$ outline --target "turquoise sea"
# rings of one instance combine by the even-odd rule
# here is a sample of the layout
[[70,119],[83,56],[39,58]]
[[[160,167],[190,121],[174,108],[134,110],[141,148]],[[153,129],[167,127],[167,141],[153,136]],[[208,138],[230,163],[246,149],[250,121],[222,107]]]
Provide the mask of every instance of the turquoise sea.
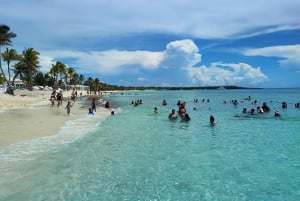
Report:
[[[115,115],[102,119],[95,116],[69,122],[55,135],[20,143],[0,149],[0,200],[11,201],[25,200],[36,201],[51,201],[64,200],[68,201],[99,200],[134,200],[227,201],[295,201],[300,199],[300,109],[294,107],[300,100],[300,89],[259,89],[225,90],[215,90],[134,91],[118,92],[102,97],[103,101],[110,100],[115,110]],[[188,122],[169,121],[167,117],[172,108],[176,109],[178,100],[187,102],[187,111],[192,119]],[[242,113],[243,106],[249,109],[261,106],[264,101],[271,109],[270,113],[252,115]],[[214,115],[217,124],[210,127],[209,120],[210,115]],[[135,108],[131,102],[140,99],[144,102]],[[274,109],[279,109],[281,117],[274,118]],[[289,103],[286,109],[280,108],[283,101]],[[168,106],[161,106],[163,98],[167,101]],[[159,114],[154,114],[153,109],[158,106]],[[237,105],[232,105],[231,100],[239,100]],[[257,99],[257,105],[251,104]],[[198,97],[198,103],[193,102]],[[250,96],[252,100],[245,100]]]

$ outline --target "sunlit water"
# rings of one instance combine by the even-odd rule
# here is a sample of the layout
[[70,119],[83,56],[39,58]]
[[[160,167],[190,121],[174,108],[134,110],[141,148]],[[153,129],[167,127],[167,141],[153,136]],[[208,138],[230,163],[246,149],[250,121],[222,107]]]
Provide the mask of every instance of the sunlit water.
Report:
[[[271,201],[300,200],[300,109],[296,109],[294,104],[300,101],[300,89],[258,89],[256,90],[205,90],[153,91],[116,93],[103,99],[111,100],[113,107],[117,108],[116,115],[103,119],[88,116],[83,119],[67,123],[57,135],[20,143],[0,150],[0,200],[68,200],[72,201],[93,200],[236,200],[266,200]],[[188,122],[169,121],[167,117],[172,108],[177,109],[177,100],[187,101],[187,111],[192,119]],[[272,111],[267,114],[249,115],[242,114],[243,107],[254,108],[260,106],[266,101]],[[130,102],[141,98],[144,104],[134,107]],[[212,127],[209,123],[209,115],[213,115],[218,123]],[[275,109],[280,109],[281,117],[276,119],[273,115]],[[281,108],[281,101],[289,102],[287,110]],[[236,107],[229,102],[236,99],[240,102]],[[160,105],[163,99],[167,100],[168,106]],[[158,114],[152,113],[155,106],[160,110]],[[251,105],[254,100],[258,101],[257,106]],[[243,100],[251,95],[251,101]],[[198,103],[194,103],[195,98],[199,99]],[[226,100],[227,104],[222,103]]]

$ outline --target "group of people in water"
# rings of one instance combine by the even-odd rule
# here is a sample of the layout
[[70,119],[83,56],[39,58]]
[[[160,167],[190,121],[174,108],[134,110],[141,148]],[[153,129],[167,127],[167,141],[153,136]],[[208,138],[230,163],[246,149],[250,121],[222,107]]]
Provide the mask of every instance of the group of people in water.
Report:
[[62,90],[53,90],[50,96],[51,106],[53,107],[55,105],[55,101],[57,101],[57,106],[58,108],[61,104],[62,106],[63,99],[63,95]]
[[[177,103],[178,109],[172,108],[171,112],[168,115],[168,119],[172,121],[176,121],[177,119],[181,119],[181,121],[187,121],[185,122],[192,120],[186,108],[186,102],[181,102],[180,99]],[[271,110],[267,103],[263,102],[261,106],[258,106],[258,101],[255,100],[251,102],[252,106],[250,110],[243,106],[242,113],[234,116],[239,117],[245,116],[250,117],[257,114],[269,113]],[[55,101],[57,101],[57,107],[62,106],[63,100],[63,95],[62,90],[54,90],[51,94],[50,100],[52,108],[55,104]],[[77,96],[77,91],[74,89],[71,95],[71,100],[67,100],[67,104],[65,107],[68,115],[70,115],[71,109],[75,103],[75,100]],[[96,111],[96,107],[97,101],[95,96],[91,100],[91,106],[88,110],[88,114],[93,115]],[[239,101],[235,100],[228,101],[237,108],[238,104],[242,103],[246,100],[251,101],[251,96]],[[137,106],[143,104],[142,98],[137,100],[133,101],[132,100],[131,104],[136,107]],[[211,114],[209,118],[209,122],[212,126],[216,124],[215,117]],[[279,109],[275,109],[274,112],[274,117],[280,117],[281,115]],[[111,104],[108,100],[104,104],[104,108],[111,109]],[[288,106],[287,102],[283,101],[281,104],[282,109],[286,109]],[[164,99],[161,103],[163,107],[168,105],[167,100]],[[209,103],[211,99],[202,99],[201,103]],[[199,100],[198,98],[194,98],[194,104],[198,104]],[[300,104],[299,102],[295,104],[295,108],[300,108]],[[158,107],[154,107],[154,113],[158,113]],[[192,108],[197,111],[198,109],[196,106]],[[227,101],[223,100],[223,104],[227,104]],[[115,111],[111,111],[112,116]]]
[[[258,102],[259,101],[255,100],[251,102],[252,106],[248,111],[247,107],[243,107],[242,113],[240,114],[235,115],[235,117],[242,117],[242,114],[244,114],[246,114],[244,116],[250,117],[254,115],[259,114],[270,113],[271,111],[270,107],[267,104],[267,102],[263,102],[261,106],[258,106]],[[177,103],[178,109],[179,110],[177,110],[173,108],[168,115],[168,119],[172,121],[177,121],[175,120],[180,119],[183,121],[190,121],[191,119],[190,115],[187,113],[186,106],[186,102],[184,102],[178,101]],[[244,102],[245,101],[251,101],[251,97],[250,96],[240,101],[236,100],[233,100],[229,101],[230,103],[236,107],[237,107],[237,105]],[[216,125],[215,117],[211,114],[209,118],[209,122],[212,126]],[[276,118],[281,116],[279,109],[275,109],[274,112],[273,116]],[[286,109],[288,107],[288,103],[284,101],[282,101],[281,103],[280,101],[281,107],[282,109]],[[165,98],[162,102],[162,106],[167,106],[168,104]],[[208,103],[211,101],[208,99],[202,99],[202,103]],[[294,108],[300,108],[300,103],[296,103]],[[154,106],[154,113],[158,113],[158,108]],[[194,99],[194,104],[198,104],[199,99],[195,98],[197,99]],[[198,108],[194,106],[193,110],[198,110]],[[223,103],[227,105],[227,101],[224,100]],[[210,107],[207,109],[211,109]]]
[[[62,90],[53,90],[50,96],[51,107],[54,107],[55,103],[56,100],[57,102],[57,107],[58,107],[62,106],[63,102],[63,95]],[[67,109],[67,114],[70,115],[71,107],[74,105],[70,102],[72,101],[68,101],[66,106],[65,107],[66,111]],[[71,98],[74,102],[75,101],[75,97],[74,99],[72,95]],[[73,96],[73,93],[72,94]]]
[[[190,116],[187,112],[186,105],[188,103],[184,102],[181,102],[180,99],[177,103],[178,109],[177,111],[173,108],[169,114],[168,117],[168,119],[172,121],[176,121],[179,117],[182,121],[186,121],[186,122],[191,120]],[[215,123],[214,117],[212,114],[210,117],[210,121],[211,125],[215,125],[216,121]],[[162,102],[162,106],[167,106],[168,104],[166,100],[164,99]],[[156,107],[154,107],[154,113],[158,113],[158,108]],[[197,103],[198,101],[198,99],[195,99],[194,102]]]
[[172,110],[168,117],[171,120],[177,120],[178,115],[180,117],[182,121],[190,121],[191,119],[188,113],[187,114],[186,106],[186,102],[182,102],[182,104],[179,100],[177,104],[178,108],[177,115],[175,109],[172,109]]
[[[256,101],[255,101],[251,103],[253,104],[251,105],[257,106],[256,108],[257,109],[253,108],[248,111],[246,107],[243,108],[242,113],[249,113],[251,115],[258,114],[269,113],[271,110],[265,101],[264,103],[263,101],[262,107],[256,105],[259,103]],[[274,110],[274,117],[280,117],[281,115],[279,109],[275,109],[277,110]],[[283,109],[287,109],[288,105],[287,102],[283,101],[282,103],[281,101],[281,108]],[[295,106],[295,108],[300,108],[300,103],[296,103]],[[238,117],[239,117],[239,115],[235,115]]]
[[[63,95],[62,90],[53,90],[50,96],[50,100],[52,108],[55,104],[55,101],[57,101],[57,107],[58,107],[62,106],[63,102]],[[74,89],[71,94],[70,100],[68,100],[66,105],[64,108],[67,112],[68,115],[70,115],[71,109],[74,106],[76,98],[77,98],[77,91]],[[88,114],[90,115],[94,115],[94,112],[96,112],[96,106],[97,102],[96,97],[92,97],[91,102],[91,107],[88,108]],[[111,109],[111,106],[109,101],[106,101],[104,105],[105,108],[110,109]],[[114,111],[111,111],[111,114],[114,115]],[[80,96],[82,96],[82,93],[80,93]]]

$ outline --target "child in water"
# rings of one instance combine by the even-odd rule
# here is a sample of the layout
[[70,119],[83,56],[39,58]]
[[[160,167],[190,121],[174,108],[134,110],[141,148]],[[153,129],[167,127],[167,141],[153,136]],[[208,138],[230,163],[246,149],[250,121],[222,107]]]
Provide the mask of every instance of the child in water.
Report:
[[94,115],[92,108],[89,108],[89,113],[87,114],[91,115]]
[[73,106],[69,100],[65,108],[66,110],[67,108],[67,114],[70,115],[70,108]]

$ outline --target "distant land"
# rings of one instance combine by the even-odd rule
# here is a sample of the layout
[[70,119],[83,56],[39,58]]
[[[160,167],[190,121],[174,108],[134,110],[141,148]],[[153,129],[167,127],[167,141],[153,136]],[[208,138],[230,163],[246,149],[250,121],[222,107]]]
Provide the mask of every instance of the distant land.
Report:
[[119,86],[114,89],[119,90],[209,90],[226,89],[263,89],[261,88],[246,87],[236,86],[205,86],[181,87],[156,87],[152,86],[146,87],[131,87]]

